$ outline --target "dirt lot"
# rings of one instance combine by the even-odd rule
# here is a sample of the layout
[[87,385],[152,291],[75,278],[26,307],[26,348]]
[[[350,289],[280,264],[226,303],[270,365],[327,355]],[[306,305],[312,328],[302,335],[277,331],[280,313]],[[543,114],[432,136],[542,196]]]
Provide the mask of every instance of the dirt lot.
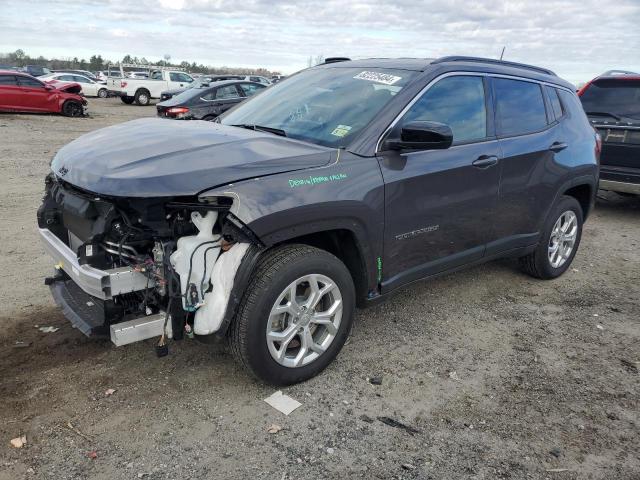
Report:
[[[284,391],[304,404],[287,418],[263,402],[275,389],[246,377],[221,346],[205,346],[189,340],[171,346],[171,356],[156,359],[151,341],[121,348],[89,340],[72,328],[56,309],[42,280],[53,268],[36,239],[35,216],[50,158],[59,147],[90,130],[154,113],[154,107],[126,106],[113,99],[90,101],[91,118],[70,119],[53,116],[0,115],[0,151],[3,174],[0,178],[1,243],[4,249],[0,282],[3,309],[0,320],[0,479],[109,479],[254,478],[277,479],[365,478],[450,479],[470,478],[593,479],[640,479],[640,200],[604,194],[585,229],[583,242],[573,266],[564,277],[552,282],[538,282],[520,273],[512,262],[497,262],[407,288],[385,304],[358,313],[354,333],[335,363],[317,378]],[[413,433],[381,423],[379,416],[391,417],[418,430]],[[26,433],[28,444],[19,450],[11,447],[8,440]],[[60,327],[55,333],[41,333],[35,325]],[[382,385],[372,385],[366,378],[381,375]],[[278,434],[266,432],[273,423],[284,427]]]

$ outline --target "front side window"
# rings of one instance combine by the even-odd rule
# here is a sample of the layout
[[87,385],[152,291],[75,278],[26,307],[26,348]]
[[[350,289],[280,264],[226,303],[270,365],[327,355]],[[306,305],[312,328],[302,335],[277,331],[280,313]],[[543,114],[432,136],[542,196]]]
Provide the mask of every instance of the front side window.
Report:
[[428,89],[422,97],[415,103],[411,107],[402,119],[400,125],[413,121],[429,121],[447,124],[452,130],[454,143],[465,143],[482,139],[487,136],[487,119],[484,84],[482,77],[470,76],[453,76],[442,79]]
[[382,110],[404,86],[414,78],[417,72],[404,70],[382,68],[344,67],[322,67],[308,69],[266,89],[261,93],[243,102],[221,118],[220,123],[228,125],[257,125],[282,130],[288,137],[330,147],[340,147],[348,145]]
[[189,76],[183,73],[177,72],[171,72],[170,75],[170,80],[174,82],[184,82],[189,83],[193,81],[193,79]]
[[511,136],[532,133],[544,129],[547,125],[546,111],[540,85],[536,83],[524,81],[499,78],[493,79],[496,98],[496,115],[500,136]]
[[[162,80],[162,72],[160,71],[153,71],[151,75],[151,79],[156,80]],[[170,74],[170,79],[174,82],[172,74]]]
[[32,78],[24,76],[20,76],[19,78],[18,76],[18,82],[20,86],[31,87],[39,88],[43,88],[44,86],[42,83]]
[[237,98],[239,97],[239,95],[235,85],[229,85],[227,86],[219,87],[216,91],[216,99],[221,100]]

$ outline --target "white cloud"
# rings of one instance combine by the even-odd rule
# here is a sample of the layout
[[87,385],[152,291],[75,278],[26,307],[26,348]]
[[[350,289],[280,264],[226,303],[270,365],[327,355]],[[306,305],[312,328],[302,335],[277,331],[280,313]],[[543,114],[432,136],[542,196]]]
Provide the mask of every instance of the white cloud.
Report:
[[[291,2],[268,0],[141,0],[134,4],[112,0],[94,0],[83,3],[83,16],[69,16],[68,2],[61,0],[2,0],[4,16],[0,21],[0,50],[21,48],[35,55],[86,56],[96,53],[115,59],[127,54],[159,60],[166,51],[176,60],[185,60],[214,65],[259,66],[291,72],[304,67],[310,55],[344,55],[356,58],[390,56],[427,57],[458,54],[496,57],[506,45],[505,58],[549,67],[574,82],[582,81],[610,68],[640,69],[640,0],[617,0],[614,6],[598,0],[397,0],[393,3],[371,0],[302,0]],[[91,18],[92,29],[87,27],[86,18]]]

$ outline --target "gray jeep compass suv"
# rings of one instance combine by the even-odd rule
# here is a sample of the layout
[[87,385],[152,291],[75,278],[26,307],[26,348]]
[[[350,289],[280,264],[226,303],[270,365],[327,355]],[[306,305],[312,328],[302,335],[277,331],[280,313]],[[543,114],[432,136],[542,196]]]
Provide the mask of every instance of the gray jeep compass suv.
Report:
[[350,330],[355,307],[373,303],[411,282],[501,257],[518,257],[525,271],[540,279],[553,279],[566,271],[577,252],[584,222],[593,207],[598,180],[599,141],[571,85],[545,69],[502,61],[464,57],[434,59],[381,59],[332,61],[297,73],[225,113],[215,122],[174,122],[145,118],[88,133],[61,149],[54,158],[38,220],[41,237],[56,266],[55,275],[45,280],[68,319],[87,336],[109,336],[116,346],[158,336],[158,354],[166,354],[168,339],[228,340],[235,356],[252,374],[276,385],[306,380],[326,367],[340,351]]

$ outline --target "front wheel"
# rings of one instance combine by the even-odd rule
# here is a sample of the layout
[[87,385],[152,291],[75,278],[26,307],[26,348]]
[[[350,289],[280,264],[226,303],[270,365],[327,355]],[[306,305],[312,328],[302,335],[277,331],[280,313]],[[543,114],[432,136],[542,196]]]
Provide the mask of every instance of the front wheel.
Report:
[[83,109],[81,104],[75,101],[69,100],[64,103],[62,110],[62,115],[70,117],[79,117],[83,115]]
[[580,243],[583,223],[583,214],[581,206],[575,198],[563,195],[553,208],[545,223],[540,242],[535,251],[525,256],[520,259],[523,269],[532,276],[542,279],[551,279],[559,277],[569,268],[575,256]]
[[258,266],[251,282],[248,287],[230,331],[230,346],[235,357],[251,374],[273,385],[286,385],[304,381],[320,373],[337,355],[346,341],[353,320],[355,304],[355,290],[352,278],[346,266],[335,256],[325,251],[305,245],[290,245],[277,248],[266,254]]

